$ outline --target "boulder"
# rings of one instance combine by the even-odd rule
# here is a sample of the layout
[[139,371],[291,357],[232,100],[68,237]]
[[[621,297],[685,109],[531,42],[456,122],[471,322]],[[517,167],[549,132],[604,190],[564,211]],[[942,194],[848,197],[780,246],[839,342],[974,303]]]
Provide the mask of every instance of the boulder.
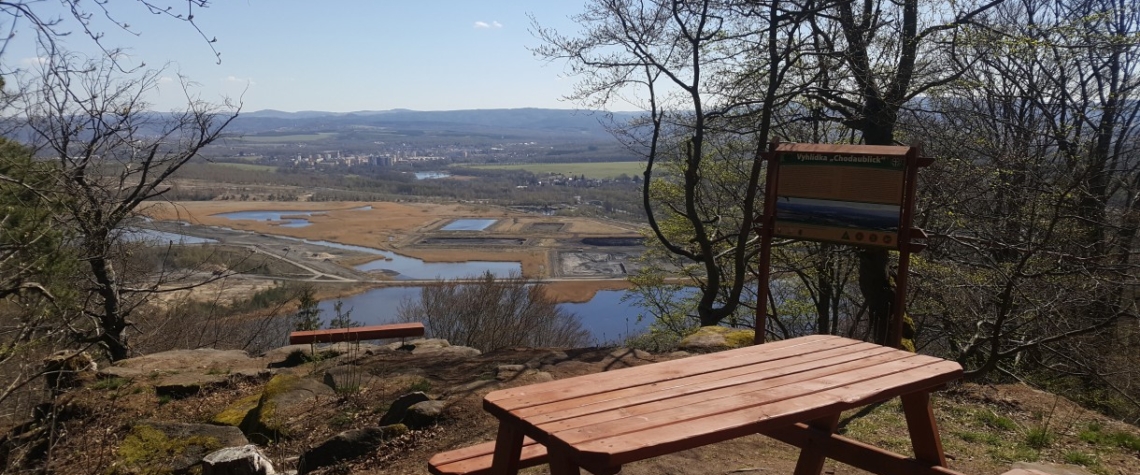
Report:
[[335,399],[336,395],[332,389],[319,381],[290,375],[279,374],[273,377],[266,385],[259,399],[256,407],[248,412],[239,425],[240,429],[255,443],[264,444],[277,440],[288,435],[286,421],[315,407]]
[[496,368],[496,379],[503,381],[515,378],[528,369],[526,365],[520,365],[516,364],[514,365],[501,365]]
[[415,404],[408,408],[407,412],[403,419],[405,425],[411,429],[418,429],[434,425],[442,416],[447,407],[447,401],[431,400]]
[[678,349],[693,353],[708,353],[747,346],[753,344],[754,330],[736,329],[718,326],[706,326],[687,336],[680,343]]
[[343,461],[369,454],[386,441],[407,433],[408,428],[401,424],[396,424],[378,427],[372,427],[347,431],[338,434],[306,452],[301,456],[298,473],[302,474]]
[[202,475],[271,475],[276,473],[271,463],[259,450],[256,445],[243,445],[245,446],[225,448],[206,455],[202,460]]
[[394,342],[383,347],[387,349],[395,351],[410,351],[413,355],[420,356],[427,356],[463,358],[481,355],[481,353],[478,349],[462,346],[454,346],[444,339],[417,339],[404,342]]
[[240,398],[212,417],[210,421],[213,424],[239,427],[252,410],[257,408],[261,398],[261,394],[255,394],[242,398]]
[[133,473],[169,473],[178,474],[189,473],[194,466],[198,465],[206,454],[222,448],[246,445],[248,441],[241,431],[232,427],[198,424],[167,422],[144,421],[136,424],[118,448],[116,464],[121,467],[123,471]]
[[391,350],[413,351],[416,349],[441,348],[452,346],[447,340],[443,339],[420,339],[401,341],[394,342],[384,346]]
[[312,345],[304,344],[302,345],[290,345],[270,350],[264,353],[261,358],[266,364],[268,368],[285,368],[298,366],[318,359],[322,359],[334,357],[339,355],[318,348],[314,355]]
[[402,422],[409,408],[416,404],[431,400],[425,393],[419,391],[402,395],[398,398],[390,405],[388,410],[381,418],[379,422],[379,426],[385,426]]
[[565,352],[557,350],[550,350],[547,354],[534,358],[526,362],[525,366],[532,369],[536,369],[557,364],[570,359],[569,357]]
[[652,355],[645,351],[637,349],[625,348],[617,348],[607,355],[601,362],[604,369],[609,370],[623,368],[653,362]]
[[54,397],[64,391],[81,385],[88,375],[92,375],[99,369],[93,358],[87,352],[63,350],[56,352],[44,359],[44,371],[45,385],[51,392]]
[[464,346],[448,346],[446,347],[434,347],[422,348],[418,347],[411,352],[415,356],[428,356],[450,358],[468,358],[478,356],[482,353],[477,349]]

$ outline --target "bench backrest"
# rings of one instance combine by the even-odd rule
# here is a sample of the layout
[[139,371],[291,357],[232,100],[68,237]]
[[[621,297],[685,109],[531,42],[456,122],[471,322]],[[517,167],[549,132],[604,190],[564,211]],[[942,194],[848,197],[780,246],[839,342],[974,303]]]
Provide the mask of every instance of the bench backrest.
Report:
[[291,332],[289,340],[290,344],[327,343],[395,338],[418,337],[425,335],[423,323],[402,323],[396,324],[356,327],[340,329],[333,329]]

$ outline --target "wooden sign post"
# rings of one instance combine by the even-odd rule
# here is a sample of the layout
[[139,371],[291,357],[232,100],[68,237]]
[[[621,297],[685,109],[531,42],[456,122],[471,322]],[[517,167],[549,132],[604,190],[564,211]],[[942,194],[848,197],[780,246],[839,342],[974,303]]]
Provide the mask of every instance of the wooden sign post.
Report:
[[905,296],[910,253],[924,249],[925,232],[911,227],[918,168],[928,166],[933,160],[920,157],[918,147],[782,143],[772,142],[764,158],[767,162],[766,192],[763,215],[757,230],[761,237],[755,343],[763,343],[766,325],[771,243],[774,237],[827,242],[864,247],[895,249],[899,251],[899,267],[891,318],[889,344],[900,347],[905,306]]

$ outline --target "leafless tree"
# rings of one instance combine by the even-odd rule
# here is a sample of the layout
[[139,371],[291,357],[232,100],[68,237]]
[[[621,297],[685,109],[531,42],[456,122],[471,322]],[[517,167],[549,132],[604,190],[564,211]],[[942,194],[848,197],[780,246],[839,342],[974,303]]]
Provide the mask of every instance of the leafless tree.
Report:
[[423,323],[429,336],[446,339],[453,344],[473,347],[485,352],[512,347],[580,347],[589,343],[589,334],[583,329],[577,316],[560,309],[546,293],[544,286],[519,275],[497,277],[487,272],[476,282],[449,281],[423,287],[419,300],[409,299],[401,302],[398,312],[401,321]]
[[1137,375],[1131,345],[1135,345],[1136,236],[1140,190],[1140,128],[1140,78],[1137,74],[1140,44],[1135,40],[1140,21],[1137,11],[1109,1],[1056,1],[1024,0],[1002,4],[985,28],[970,29],[963,38],[962,59],[972,65],[957,84],[929,98],[928,108],[938,112],[916,112],[912,125],[934,139],[931,148],[948,159],[933,171],[938,186],[926,189],[931,208],[922,214],[927,226],[938,231],[930,257],[940,264],[926,267],[921,299],[929,345],[944,346],[968,367],[971,379],[994,373],[1033,375],[1088,387],[1108,388],[1140,410],[1140,393],[1132,389]]
[[588,106],[604,106],[625,100],[648,112],[638,123],[618,131],[618,136],[646,159],[642,199],[655,240],[701,291],[695,311],[701,325],[714,325],[737,314],[748,301],[749,262],[757,247],[753,230],[759,214],[757,206],[763,166],[761,155],[766,149],[776,111],[796,94],[786,74],[802,55],[804,7],[795,2],[696,1],[648,0],[643,1],[597,0],[587,4],[586,12],[574,18],[584,30],[574,37],[536,25],[533,32],[544,42],[534,52],[547,60],[566,61],[571,72],[581,80],[572,98]]
[[[130,355],[127,331],[134,311],[159,289],[171,290],[169,279],[122,273],[115,268],[122,256],[121,232],[143,202],[159,198],[168,189],[167,180],[203,148],[218,139],[223,129],[237,116],[237,106],[228,103],[224,109],[187,94],[187,109],[167,114],[149,111],[144,97],[159,84],[160,71],[147,71],[125,78],[110,59],[81,62],[68,55],[51,56],[37,85],[25,96],[25,117],[31,140],[40,155],[50,156],[55,168],[57,205],[63,210],[66,224],[76,237],[75,244],[89,272],[84,289],[86,297],[82,307],[91,324],[73,328],[85,341],[98,342],[113,361]],[[201,280],[182,283],[186,287],[201,284]]]

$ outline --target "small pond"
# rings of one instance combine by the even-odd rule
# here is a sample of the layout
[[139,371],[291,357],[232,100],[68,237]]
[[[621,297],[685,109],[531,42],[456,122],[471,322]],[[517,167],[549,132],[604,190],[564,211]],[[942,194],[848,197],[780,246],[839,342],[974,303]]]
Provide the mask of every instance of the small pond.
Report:
[[[213,215],[233,220],[245,220],[283,222],[279,226],[294,228],[305,227],[311,225],[310,221],[302,218],[295,218],[292,216],[312,216],[316,214],[322,214],[322,211],[243,211],[239,212],[224,213]],[[290,218],[283,218],[283,216],[290,216]]]
[[137,228],[123,230],[122,238],[128,242],[135,242],[144,241],[152,243],[156,245],[175,244],[193,244],[214,243],[218,242],[217,240],[161,231],[153,229]]
[[448,224],[439,229],[442,231],[482,231],[494,224],[498,220],[494,219],[457,219],[452,221]]
[[449,172],[431,171],[427,171],[423,172],[414,172],[415,178],[418,180],[433,179],[437,179],[446,178],[451,176]]

